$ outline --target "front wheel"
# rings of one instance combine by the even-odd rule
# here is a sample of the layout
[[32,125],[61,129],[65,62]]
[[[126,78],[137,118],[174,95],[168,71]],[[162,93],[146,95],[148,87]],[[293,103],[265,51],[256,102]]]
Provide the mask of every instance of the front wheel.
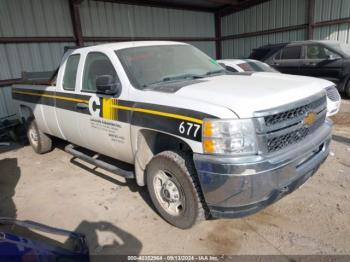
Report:
[[166,221],[175,226],[182,229],[186,229],[191,227],[198,222],[205,219],[204,203],[202,203],[201,192],[196,177],[195,178],[196,173],[191,158],[183,152],[164,151],[153,158],[147,167],[147,185],[153,203],[159,213]]

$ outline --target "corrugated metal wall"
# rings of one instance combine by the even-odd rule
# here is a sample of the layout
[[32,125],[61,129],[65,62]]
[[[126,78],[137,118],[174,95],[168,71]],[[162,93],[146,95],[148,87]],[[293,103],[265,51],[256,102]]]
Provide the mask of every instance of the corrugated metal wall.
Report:
[[2,87],[4,88],[0,88],[0,121],[7,118],[16,118],[17,111],[13,104],[11,91],[11,87]]
[[[150,7],[84,0],[80,7],[80,12],[83,36],[92,37],[133,37],[214,37],[214,14],[209,13]],[[73,31],[68,0],[0,0],[0,37],[73,37]],[[47,71],[54,70],[59,64],[65,46],[74,45],[73,41],[70,43],[34,43],[12,44],[0,44],[0,80],[20,78],[22,71]],[[11,89],[7,88],[0,88],[0,118],[16,113],[11,100]],[[199,42],[191,43],[211,56],[215,56],[215,42]],[[93,44],[89,42],[85,45]]]
[[260,31],[279,28],[290,26],[305,24],[307,15],[306,12],[307,0],[272,0],[233,14],[222,18],[222,36],[252,32]]
[[168,37],[215,37],[214,26],[214,15],[209,13],[170,9],[120,4],[108,2],[91,1],[84,1],[81,5],[80,11],[83,33],[84,36],[100,36],[155,37],[159,36]]
[[[250,32],[256,32],[273,29],[307,24],[307,14],[308,0],[272,0],[265,3],[247,9],[222,18],[222,36],[235,35]],[[251,50],[262,45],[300,40],[307,40],[307,29],[301,29],[292,31],[280,33],[276,33],[260,36],[249,37],[232,40],[224,40],[222,44],[222,54],[223,58],[246,57],[250,54]],[[314,15],[316,23],[339,19],[350,18],[350,0],[315,0],[315,11]],[[350,23],[343,23],[345,24],[323,26],[314,28],[313,39],[330,39],[350,43]]]
[[28,43],[24,44],[4,44],[0,45],[0,55],[1,59],[0,66],[0,79],[6,79],[21,78],[21,71],[49,71],[53,70],[57,68],[62,57],[65,46],[70,46],[75,44],[73,43]]
[[0,37],[12,37],[19,36],[17,37],[34,36],[73,36],[72,29],[69,8],[67,0],[0,0]]
[[222,54],[223,58],[246,58],[250,54],[252,49],[268,44],[273,43],[279,43],[299,40],[304,39],[306,34],[305,30],[293,30],[293,31],[277,33],[251,37],[223,41],[222,46],[222,50],[223,48]]
[[[350,17],[350,0],[331,0],[333,1],[325,0],[316,0],[315,5],[315,22],[320,22],[333,20],[337,19],[348,18]],[[331,25],[315,28],[313,37],[316,39],[325,39],[336,40],[348,43],[350,43],[350,24],[348,23],[337,25]]]
[[[19,37],[68,36],[73,36],[68,0],[0,0],[0,37]],[[26,44],[0,44],[0,80],[6,79],[21,78],[21,71],[43,71],[54,70],[58,65],[63,52],[63,47],[67,45],[72,45],[75,43],[30,43]],[[15,114],[16,111],[11,100],[11,89],[7,87],[5,88],[0,88],[0,118]]]
[[[255,32],[279,28],[306,24],[307,14],[307,0],[272,0],[267,2],[224,17],[222,19],[222,36],[234,35],[251,32]],[[259,36],[250,37],[231,40],[224,40],[222,44],[222,54],[223,58],[242,57],[247,57],[250,53],[252,49],[268,43],[277,43],[298,40],[302,40],[306,39],[306,30],[295,30],[295,31],[276,33]]]
[[[126,37],[215,37],[214,18],[214,14],[201,12],[160,8],[121,4],[108,2],[89,1],[84,1],[81,5],[80,12],[82,25],[83,35],[89,37],[111,37],[115,36]],[[211,56],[215,56],[215,42],[196,42],[191,43]]]
[[[23,37],[64,36],[73,37],[68,0],[0,0],[0,37]],[[42,43],[40,44],[0,44],[0,79],[19,78],[22,71],[51,70],[56,69],[63,51],[63,47],[68,43]]]

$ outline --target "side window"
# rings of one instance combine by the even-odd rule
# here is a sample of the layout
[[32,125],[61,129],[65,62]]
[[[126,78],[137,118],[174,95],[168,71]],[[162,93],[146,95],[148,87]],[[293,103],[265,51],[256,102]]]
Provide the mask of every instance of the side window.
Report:
[[290,46],[292,47],[287,47],[282,50],[281,55],[281,60],[286,60],[299,59],[301,58],[301,54],[302,50],[301,46]]
[[109,58],[105,55],[101,53],[97,52],[92,52],[87,55],[87,57],[85,63],[84,71],[83,76],[83,82],[82,91],[89,92],[96,92],[96,80],[99,76],[108,75],[112,76],[112,78],[116,81],[114,82],[119,82],[116,72]]
[[308,45],[307,48],[306,54],[306,58],[309,59],[323,60],[333,58],[333,59],[338,58],[340,58],[341,57],[337,54],[331,51],[325,47],[318,45]]
[[63,81],[63,89],[72,91],[75,90],[76,79],[78,66],[80,58],[80,55],[78,54],[74,55],[69,56],[68,60],[67,60],[64,74]]

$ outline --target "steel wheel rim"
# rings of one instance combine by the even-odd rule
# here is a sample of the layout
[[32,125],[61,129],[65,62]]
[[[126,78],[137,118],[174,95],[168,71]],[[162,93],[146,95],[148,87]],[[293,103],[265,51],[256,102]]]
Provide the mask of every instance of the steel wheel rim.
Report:
[[31,142],[34,146],[37,146],[38,144],[39,139],[38,136],[37,132],[32,128],[30,128],[29,131],[29,138]]
[[173,216],[179,216],[184,211],[185,205],[185,197],[182,188],[174,176],[168,171],[163,170],[159,170],[154,177],[153,182],[153,186],[155,193],[158,202],[167,213]]

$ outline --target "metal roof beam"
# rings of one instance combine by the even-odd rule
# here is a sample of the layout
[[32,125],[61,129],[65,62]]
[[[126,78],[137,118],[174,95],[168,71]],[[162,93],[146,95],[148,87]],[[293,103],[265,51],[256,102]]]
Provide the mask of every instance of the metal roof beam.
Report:
[[214,13],[218,9],[201,6],[190,4],[181,4],[174,2],[164,2],[153,0],[96,0],[94,1],[110,2],[124,4],[132,5],[145,6],[155,7],[171,9],[186,10],[192,11],[207,12]]
[[272,1],[270,0],[247,0],[245,1],[239,2],[239,3],[233,6],[223,8],[217,11],[220,16],[226,16],[239,11],[261,4],[265,2]]
[[219,4],[228,5],[235,5],[239,3],[239,0],[207,0],[207,1]]

